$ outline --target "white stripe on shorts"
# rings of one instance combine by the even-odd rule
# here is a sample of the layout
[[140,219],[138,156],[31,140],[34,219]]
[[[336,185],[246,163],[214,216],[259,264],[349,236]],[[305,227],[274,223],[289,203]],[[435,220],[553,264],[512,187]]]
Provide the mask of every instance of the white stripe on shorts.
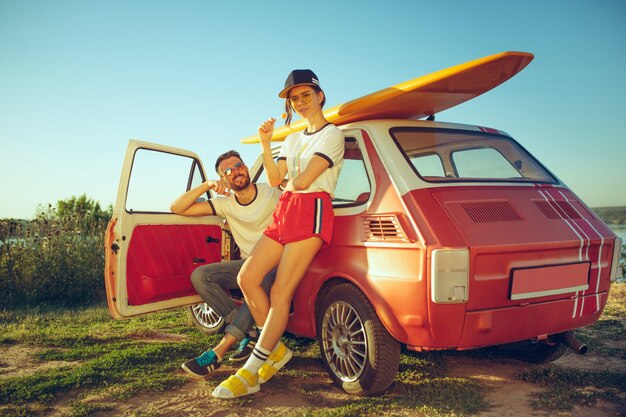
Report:
[[316,197],[315,202],[315,215],[313,233],[317,234],[321,234],[322,222],[322,199]]

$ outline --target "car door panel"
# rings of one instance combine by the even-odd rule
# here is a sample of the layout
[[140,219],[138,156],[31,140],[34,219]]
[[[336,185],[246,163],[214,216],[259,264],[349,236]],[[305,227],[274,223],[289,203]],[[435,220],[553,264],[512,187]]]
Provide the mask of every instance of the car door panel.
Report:
[[[194,269],[201,265],[222,261],[228,237],[223,230],[223,219],[218,216],[189,217],[177,215],[169,211],[169,205],[184,192],[199,185],[206,180],[202,164],[197,155],[188,151],[152,143],[130,140],[120,181],[113,217],[107,231],[105,279],[109,309],[114,317],[123,318],[201,302],[191,283],[190,276]],[[205,199],[211,197],[207,192]]]
[[189,278],[194,269],[203,264],[209,263],[220,262],[220,253],[215,247],[220,244],[222,231],[218,225],[191,225],[171,224],[169,225],[142,225],[135,227],[131,240],[129,244],[126,275],[128,292],[128,305],[139,305],[181,297],[196,295]]

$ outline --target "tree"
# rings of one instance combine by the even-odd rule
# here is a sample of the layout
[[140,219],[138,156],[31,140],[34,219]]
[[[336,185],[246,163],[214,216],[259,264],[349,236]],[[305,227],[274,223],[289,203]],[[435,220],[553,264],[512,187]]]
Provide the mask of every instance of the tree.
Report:
[[73,196],[65,200],[59,200],[57,204],[56,214],[60,220],[63,220],[75,218],[85,219],[90,221],[105,222],[110,219],[112,212],[112,206],[108,206],[107,210],[103,210],[98,202],[89,198],[84,194],[78,197]]
[[[22,305],[39,305],[43,303],[52,304],[73,305],[84,304],[102,300],[104,296],[104,288],[102,284],[104,261],[104,235],[107,223],[112,214],[112,206],[103,211],[99,203],[83,195],[59,201],[56,206],[39,207],[34,219],[26,223],[24,227],[17,229],[15,238],[0,245],[0,306],[7,307]],[[6,228],[10,230],[12,224],[0,222],[0,229]]]

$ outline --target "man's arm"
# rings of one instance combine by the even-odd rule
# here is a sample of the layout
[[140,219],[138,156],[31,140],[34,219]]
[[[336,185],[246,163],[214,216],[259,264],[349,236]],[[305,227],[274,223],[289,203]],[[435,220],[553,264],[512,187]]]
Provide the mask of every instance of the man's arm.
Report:
[[203,194],[210,190],[214,190],[218,193],[223,193],[226,187],[222,182],[210,180],[190,190],[179,197],[172,203],[170,209],[173,213],[186,216],[197,216],[214,215],[215,213],[212,205],[206,202],[197,202],[196,200]]

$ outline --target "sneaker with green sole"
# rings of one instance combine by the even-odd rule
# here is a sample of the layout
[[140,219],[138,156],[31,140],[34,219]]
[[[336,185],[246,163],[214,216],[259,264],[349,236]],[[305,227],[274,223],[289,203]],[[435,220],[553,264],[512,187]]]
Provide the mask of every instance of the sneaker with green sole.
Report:
[[197,357],[189,360],[181,365],[183,370],[194,377],[204,379],[208,379],[211,373],[220,367],[221,363],[217,360],[219,359],[213,350],[209,350]]
[[244,339],[242,339],[237,350],[230,356],[229,360],[233,362],[237,362],[247,360],[251,354],[258,340],[258,336],[254,337],[248,334]]

